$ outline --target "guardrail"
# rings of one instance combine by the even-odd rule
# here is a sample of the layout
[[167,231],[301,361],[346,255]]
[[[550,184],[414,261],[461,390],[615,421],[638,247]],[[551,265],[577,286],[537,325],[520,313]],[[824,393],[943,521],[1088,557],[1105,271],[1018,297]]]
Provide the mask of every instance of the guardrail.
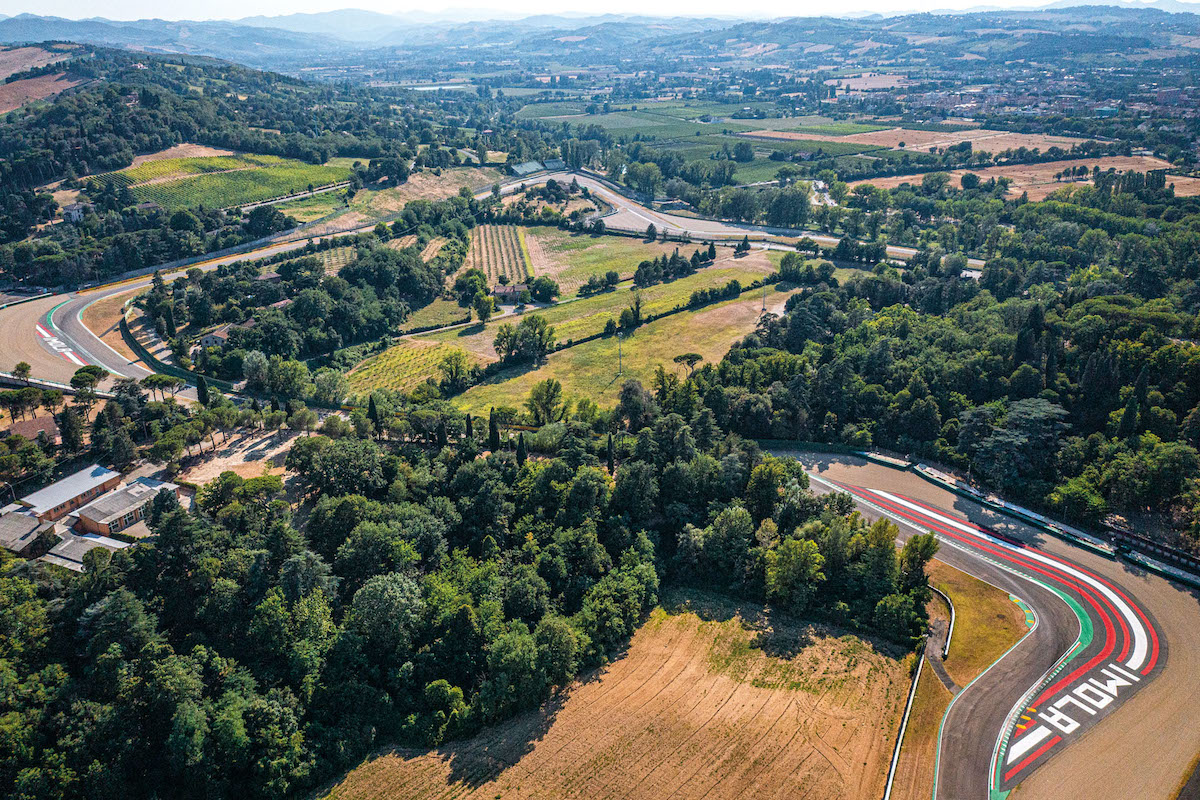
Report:
[[948,595],[930,584],[930,589],[945,601],[950,611],[949,625],[942,650],[941,658],[945,660],[949,654],[950,645],[955,623],[955,610],[953,602]]
[[[68,384],[34,378],[24,379],[7,372],[0,371],[0,385],[11,386],[18,388],[32,387],[47,390],[56,390],[61,391],[65,394],[77,394],[79,390]],[[107,399],[115,398],[115,393],[97,390],[95,394],[100,397]]]

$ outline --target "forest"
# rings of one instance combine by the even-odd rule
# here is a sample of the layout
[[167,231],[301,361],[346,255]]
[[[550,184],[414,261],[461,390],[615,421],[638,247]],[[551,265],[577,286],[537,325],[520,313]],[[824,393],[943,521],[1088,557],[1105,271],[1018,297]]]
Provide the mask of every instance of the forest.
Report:
[[[8,797],[292,797],[351,766],[379,744],[436,745],[534,706],[582,672],[602,664],[625,642],[668,582],[719,588],[911,647],[924,628],[925,565],[938,546],[932,536],[914,537],[898,552],[895,525],[862,521],[845,495],[814,497],[797,465],[764,455],[753,442],[721,433],[707,410],[691,426],[676,412],[655,417],[653,397],[632,382],[623,393],[619,441],[596,439],[583,423],[557,424],[515,447],[502,425],[443,412],[425,436],[415,426],[433,410],[372,405],[352,426],[325,425],[325,434],[298,438],[287,458],[303,502],[294,510],[277,475],[246,479],[229,472],[201,488],[193,515],[164,493],[152,503],[153,543],[112,553],[102,548],[87,553],[85,574],[68,582],[35,562],[6,563],[0,578],[0,670],[8,689],[0,699],[0,786]],[[128,381],[97,417],[92,448],[179,425],[212,431],[256,422],[253,410],[222,420],[223,397],[193,413]]]

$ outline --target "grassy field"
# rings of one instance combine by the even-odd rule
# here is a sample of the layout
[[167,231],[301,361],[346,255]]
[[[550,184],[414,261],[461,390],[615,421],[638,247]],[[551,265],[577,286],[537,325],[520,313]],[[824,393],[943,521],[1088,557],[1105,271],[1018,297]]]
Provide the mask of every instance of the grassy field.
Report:
[[187,208],[202,205],[212,208],[230,207],[303,191],[310,185],[321,186],[348,179],[351,171],[347,168],[338,166],[314,165],[295,160],[259,155],[233,155],[159,160],[148,162],[99,178],[129,187],[137,200],[155,202],[167,209]]
[[357,366],[347,375],[351,394],[366,394],[375,389],[384,388],[408,392],[429,378],[437,379],[441,377],[439,365],[445,355],[458,348],[440,343],[404,339],[383,352],[366,360]]
[[945,662],[947,672],[960,686],[964,686],[1004,653],[1010,646],[1026,632],[1025,613],[1000,590],[948,566],[941,562],[934,562],[929,571],[931,584],[947,594],[955,604],[956,622],[949,656]]
[[[746,285],[774,271],[782,256],[772,251],[762,251],[741,259],[727,258],[684,278],[640,289],[643,315],[659,314],[686,304],[694,291],[722,286],[735,279]],[[556,304],[533,312],[542,317],[555,329],[555,337],[559,341],[577,340],[603,331],[608,321],[618,319],[621,311],[634,302],[635,296],[630,284],[625,284],[612,291],[569,302]],[[474,326],[470,328],[427,334],[430,339],[456,344],[482,357],[495,358],[492,343],[499,325],[513,320],[494,320],[484,327]]]
[[472,230],[470,247],[462,269],[479,269],[486,274],[490,285],[498,285],[502,276],[507,278],[508,285],[520,284],[526,281],[530,273],[523,243],[523,228],[511,225],[481,225]]
[[[676,247],[681,247],[681,252],[691,252],[675,243],[647,243],[639,239],[619,236],[594,236],[589,234],[571,233],[554,227],[540,226],[527,229],[526,239],[534,275],[547,275],[558,282],[564,299],[574,296],[580,286],[593,274],[603,275],[610,270],[616,270],[623,280],[630,279],[641,261],[672,253]],[[717,252],[728,254],[728,248],[719,248]]]
[[[753,331],[761,312],[763,301],[761,294],[754,293],[695,311],[685,311],[642,326],[621,341],[623,373],[617,376],[618,342],[617,337],[607,337],[583,343],[551,355],[543,366],[535,370],[521,369],[508,370],[469,390],[455,399],[456,404],[468,411],[484,411],[493,406],[521,407],[535,382],[554,377],[561,382],[568,397],[588,397],[604,407],[614,406],[622,382],[633,377],[647,384],[659,364],[674,370],[673,357],[686,352],[698,352],[709,362],[720,361],[735,340]],[[769,290],[766,301],[769,309],[779,311],[790,291]]]
[[437,750],[397,749],[381,751],[325,791],[325,800],[381,800],[385,798],[421,798],[427,800],[506,800],[578,797],[593,800],[648,800],[669,797],[726,800],[747,797],[803,797],[809,800],[874,800],[881,794],[890,752],[907,691],[910,656],[902,656],[860,638],[699,592],[671,592],[635,633],[626,651],[543,707]]
[[470,313],[469,309],[459,306],[456,302],[439,298],[414,312],[403,322],[403,330],[407,331],[434,326],[446,326],[461,322],[468,318]]

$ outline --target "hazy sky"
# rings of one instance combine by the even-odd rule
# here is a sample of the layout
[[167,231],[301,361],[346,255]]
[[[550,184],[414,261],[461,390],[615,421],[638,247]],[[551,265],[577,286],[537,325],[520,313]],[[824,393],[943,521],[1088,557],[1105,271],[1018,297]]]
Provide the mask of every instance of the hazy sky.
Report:
[[[261,0],[192,0],[186,3],[165,3],[160,0],[94,0],[82,4],[75,0],[0,0],[0,13],[13,15],[24,12],[73,18],[96,16],[117,19],[161,18],[166,19],[234,19],[248,16],[324,11],[347,7],[367,9],[387,13],[402,13],[409,10],[432,12],[447,8],[496,9],[511,14],[561,13],[565,11],[595,12],[597,7],[590,3],[555,0],[511,0],[505,3],[494,0],[420,3],[402,0]],[[877,11],[882,13],[982,6],[1031,6],[1045,4],[1051,0],[847,0],[834,4],[812,0],[789,2],[778,0],[750,0],[732,5],[725,0],[659,0],[650,6],[642,0],[611,0],[602,7],[612,12],[666,15],[810,16]],[[488,18],[487,13],[471,14],[474,19]]]

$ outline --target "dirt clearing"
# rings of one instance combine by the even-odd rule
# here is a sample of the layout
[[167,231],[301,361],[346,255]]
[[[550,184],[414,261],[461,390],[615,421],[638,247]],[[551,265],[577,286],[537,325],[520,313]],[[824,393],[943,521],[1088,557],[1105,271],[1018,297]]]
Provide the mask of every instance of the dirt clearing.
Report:
[[185,468],[179,477],[186,481],[202,485],[215,478],[225,471],[232,471],[244,478],[252,478],[267,474],[284,474],[283,463],[287,452],[299,434],[291,431],[280,431],[268,434],[260,433],[232,437],[226,442],[219,442],[215,451],[209,451],[194,459],[184,459]]
[[545,707],[465,741],[431,751],[397,750],[368,761],[332,788],[327,797],[348,800],[395,798],[590,798],[791,798],[873,800],[880,795],[896,728],[909,685],[907,667],[911,658],[880,650],[857,637],[771,618],[761,608],[736,605],[713,596],[689,592],[670,598],[634,636],[626,654]]
[[[957,187],[962,176],[969,171],[983,179],[1006,177],[1012,180],[1007,196],[1016,197],[1028,191],[1029,200],[1042,200],[1053,192],[1066,187],[1090,184],[1090,180],[1070,178],[1056,180],[1055,176],[1069,169],[1084,167],[1090,172],[1097,167],[1103,172],[1113,168],[1119,172],[1135,171],[1144,172],[1170,168],[1170,164],[1163,160],[1146,156],[1114,156],[1095,159],[1077,159],[1030,164],[1007,165],[974,170],[957,170],[950,172],[953,186]],[[866,182],[882,188],[892,189],[906,183],[919,184],[924,175],[882,177],[852,182],[851,187]],[[1168,175],[1166,182],[1174,184],[1177,196],[1189,196],[1200,194],[1200,179],[1172,176]]]
[[183,143],[154,153],[138,155],[134,158],[131,167],[136,167],[145,163],[171,159],[205,157],[232,156],[237,154],[231,150],[215,148],[197,144]]
[[67,77],[65,72],[18,80],[5,84],[0,84],[0,114],[15,110],[32,101],[50,98],[81,83],[81,81]]

